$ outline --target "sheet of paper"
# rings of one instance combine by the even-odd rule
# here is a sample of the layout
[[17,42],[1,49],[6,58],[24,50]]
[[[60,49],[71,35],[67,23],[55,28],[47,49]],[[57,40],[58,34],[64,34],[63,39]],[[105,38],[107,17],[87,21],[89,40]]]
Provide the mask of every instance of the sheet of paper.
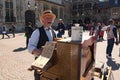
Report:
[[52,58],[53,52],[55,48],[55,43],[53,42],[46,42],[46,43],[41,55],[32,63],[32,67],[33,66],[43,69],[50,59]]

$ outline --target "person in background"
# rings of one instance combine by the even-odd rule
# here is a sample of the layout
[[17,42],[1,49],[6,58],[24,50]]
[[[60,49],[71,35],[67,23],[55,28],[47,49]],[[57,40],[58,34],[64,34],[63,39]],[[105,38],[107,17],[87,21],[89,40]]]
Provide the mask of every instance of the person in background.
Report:
[[15,36],[15,29],[16,29],[14,24],[12,24],[10,29],[9,30],[13,35],[14,38]]
[[103,41],[104,39],[104,32],[103,28],[106,26],[104,22],[102,22],[102,28],[100,32],[100,41]]
[[31,36],[33,31],[32,27],[32,23],[30,22],[27,23],[29,24],[25,27],[25,31],[26,41],[26,49],[28,46],[29,39]]
[[99,42],[101,37],[100,34],[102,27],[102,23],[100,22],[97,23],[97,28],[96,33],[97,39]]
[[114,45],[115,42],[117,46],[118,45],[118,41],[117,32],[116,26],[114,24],[114,20],[110,19],[108,23],[109,23],[109,24],[106,31],[107,35],[107,43],[106,54],[107,58],[112,58],[112,52]]
[[[53,27],[51,27],[56,17],[56,15],[51,12],[53,11],[49,10],[45,10],[45,12],[44,10],[41,16],[40,15],[40,20],[42,24],[42,26],[36,29],[32,34],[28,44],[28,48],[29,52],[35,56],[35,60],[36,59],[40,56],[38,55],[41,55],[42,50],[41,47],[44,46],[47,41],[53,41],[54,39],[55,37],[56,39],[56,34],[52,28]],[[40,78],[41,74],[38,74],[36,70],[35,69],[34,74],[35,80],[40,80]]]
[[62,35],[64,35],[65,31],[65,26],[62,19],[59,19],[57,28],[58,32],[57,37],[60,37],[61,39]]
[[68,24],[68,34],[70,38],[71,36],[71,29],[73,25],[73,23],[69,23],[71,24]]
[[38,28],[38,24],[36,22],[33,28],[33,31],[37,29]]
[[95,31],[95,24],[96,23],[92,22],[90,31],[89,35],[92,35],[90,36],[94,35]]
[[7,30],[5,25],[3,25],[2,30],[2,38],[0,39],[4,39],[4,35],[5,35],[9,38],[11,37],[7,34]]
[[85,26],[87,26],[87,30],[90,31],[91,27],[91,24],[89,23]]
[[0,25],[0,34],[2,34],[2,27]]

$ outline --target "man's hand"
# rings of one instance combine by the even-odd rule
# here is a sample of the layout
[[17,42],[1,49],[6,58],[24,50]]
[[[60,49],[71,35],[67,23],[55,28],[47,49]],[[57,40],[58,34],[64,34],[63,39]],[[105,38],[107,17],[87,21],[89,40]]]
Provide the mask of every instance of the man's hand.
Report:
[[37,55],[38,57],[42,52],[42,51],[38,49],[34,49],[32,53],[33,54]]

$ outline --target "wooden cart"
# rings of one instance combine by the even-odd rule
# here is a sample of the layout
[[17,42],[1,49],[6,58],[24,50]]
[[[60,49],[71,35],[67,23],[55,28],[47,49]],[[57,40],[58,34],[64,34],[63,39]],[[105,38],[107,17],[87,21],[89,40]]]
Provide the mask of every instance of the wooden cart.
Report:
[[[34,69],[39,69],[41,71],[42,77],[41,75],[41,80],[92,80],[94,71],[94,66],[93,68],[95,61],[96,45],[96,38],[94,37],[86,37],[88,38],[80,42],[74,42],[68,39],[64,39],[56,42],[47,42],[47,45],[45,45],[45,46],[42,53],[43,55],[39,56],[42,57],[42,58],[38,58],[35,62],[33,62],[31,67]],[[56,44],[52,46],[47,46],[50,45],[52,44]],[[43,58],[42,62],[40,61]],[[47,56],[45,55],[43,54],[47,54]],[[46,59],[48,61],[45,61]],[[45,62],[45,65],[44,63]],[[44,64],[41,64],[42,63]]]

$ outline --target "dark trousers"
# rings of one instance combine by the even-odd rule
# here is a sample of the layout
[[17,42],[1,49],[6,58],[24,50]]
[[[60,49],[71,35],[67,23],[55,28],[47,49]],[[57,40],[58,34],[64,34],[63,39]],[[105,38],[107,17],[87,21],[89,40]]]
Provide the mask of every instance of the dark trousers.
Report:
[[28,47],[29,39],[31,37],[26,37],[26,47]]
[[112,39],[108,39],[107,41],[107,45],[106,54],[109,54],[107,55],[112,56],[112,53],[111,55],[114,45],[114,38]]
[[6,33],[2,33],[2,40],[4,37],[4,35],[8,36],[9,39],[11,37]]
[[62,38],[63,32],[58,32],[57,36],[58,38]]
[[13,32],[11,32],[13,36],[14,37],[15,37],[15,33]]
[[37,73],[36,69],[34,72],[34,80],[40,80],[40,77],[41,75]]
[[[34,72],[34,80],[40,80],[40,77],[41,75],[37,73],[36,69]],[[37,59],[37,57],[34,58]]]

